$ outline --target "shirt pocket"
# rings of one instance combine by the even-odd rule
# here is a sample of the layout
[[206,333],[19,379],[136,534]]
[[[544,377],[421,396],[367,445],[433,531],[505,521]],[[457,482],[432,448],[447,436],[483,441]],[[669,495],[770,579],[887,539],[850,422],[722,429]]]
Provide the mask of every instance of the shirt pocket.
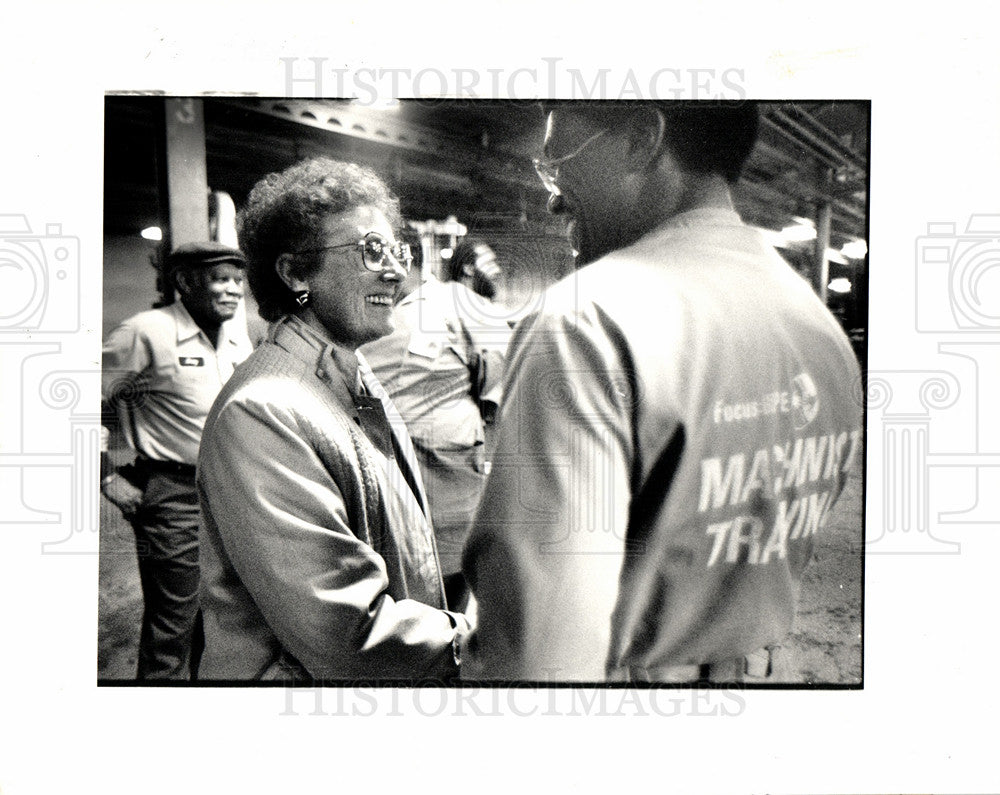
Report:
[[182,345],[173,354],[171,365],[173,381],[168,389],[195,405],[204,405],[205,414],[221,385],[216,359],[207,353],[202,346]]
[[438,335],[419,332],[411,335],[407,350],[408,355],[414,356],[424,359],[433,361],[440,357],[441,354],[448,342],[444,335]]

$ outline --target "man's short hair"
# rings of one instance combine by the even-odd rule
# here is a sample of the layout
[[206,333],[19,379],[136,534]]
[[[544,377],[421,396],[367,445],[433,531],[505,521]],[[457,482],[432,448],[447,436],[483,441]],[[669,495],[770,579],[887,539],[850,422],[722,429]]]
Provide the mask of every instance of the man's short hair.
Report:
[[462,281],[464,274],[464,269],[466,265],[474,266],[477,258],[476,248],[485,244],[481,240],[467,235],[454,247],[452,255],[445,263],[444,274],[445,281]]
[[493,299],[497,292],[497,286],[494,280],[495,275],[484,271],[477,263],[480,250],[486,249],[494,253],[492,248],[482,240],[468,235],[455,246],[451,259],[446,262],[444,275],[446,281],[463,281],[469,275],[464,272],[467,265],[472,267],[472,280],[470,286],[473,291],[489,299]]
[[682,168],[687,171],[700,174],[719,173],[732,185],[737,182],[756,142],[759,129],[759,110],[756,102],[741,100],[708,100],[698,101],[676,100],[649,101],[543,101],[545,113],[558,109],[571,111],[587,118],[595,125],[610,129],[623,125],[636,113],[646,108],[655,107],[661,111],[665,120],[665,143]]
[[[261,317],[270,322],[297,309],[294,295],[277,274],[275,266],[280,254],[307,250],[323,245],[323,226],[329,217],[363,206],[373,207],[381,211],[395,230],[401,226],[399,202],[379,177],[367,168],[322,157],[301,162],[280,173],[269,174],[255,185],[237,218],[238,239],[248,258],[247,278]],[[304,278],[318,271],[320,260],[318,256],[311,259],[297,260],[299,276]]]

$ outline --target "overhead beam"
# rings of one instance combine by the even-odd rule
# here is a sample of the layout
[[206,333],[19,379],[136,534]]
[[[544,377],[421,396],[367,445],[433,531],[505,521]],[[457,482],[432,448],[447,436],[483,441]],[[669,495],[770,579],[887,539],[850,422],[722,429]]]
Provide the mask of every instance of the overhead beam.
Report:
[[391,110],[381,111],[369,109],[351,101],[295,99],[291,98],[271,99],[241,99],[227,101],[234,106],[348,137],[374,142],[400,149],[474,163],[479,153],[470,147],[465,139],[399,119]]
[[426,127],[402,119],[391,110],[374,110],[349,101],[294,99],[248,99],[241,98],[227,101],[233,106],[314,128],[339,136],[371,142],[402,151],[430,156],[437,162],[444,162],[475,180],[491,180],[539,191],[543,189],[527,159],[513,154],[485,148],[465,137]]

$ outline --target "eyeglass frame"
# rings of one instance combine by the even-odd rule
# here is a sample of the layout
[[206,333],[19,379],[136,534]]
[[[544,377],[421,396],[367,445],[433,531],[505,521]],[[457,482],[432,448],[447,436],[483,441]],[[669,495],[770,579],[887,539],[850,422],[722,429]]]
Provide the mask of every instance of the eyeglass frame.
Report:
[[557,196],[562,194],[557,184],[559,172],[559,166],[581,154],[589,145],[609,131],[606,129],[602,129],[589,137],[573,151],[568,154],[553,159],[541,158],[533,158],[532,162],[537,173],[545,188],[552,195]]
[[[366,270],[376,273],[386,273],[392,266],[387,268],[384,263],[388,257],[406,273],[410,272],[413,259],[409,244],[397,242],[390,246],[388,240],[380,233],[371,231],[355,242],[304,249],[292,252],[295,256],[316,252],[353,247],[360,248],[362,263]],[[383,249],[383,255],[381,261],[375,266],[370,265],[365,252],[370,239],[381,242]],[[395,253],[394,249],[399,251],[399,256]]]

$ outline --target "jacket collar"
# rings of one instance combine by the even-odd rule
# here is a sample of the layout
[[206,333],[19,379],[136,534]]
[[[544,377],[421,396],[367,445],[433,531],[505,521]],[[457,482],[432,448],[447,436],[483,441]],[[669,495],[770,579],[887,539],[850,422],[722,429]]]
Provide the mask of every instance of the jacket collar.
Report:
[[[427,501],[418,466],[405,425],[384,389],[378,382],[361,354],[337,344],[295,316],[286,315],[272,325],[269,334],[269,341],[285,350],[291,355],[313,367],[315,374],[331,391],[346,411],[362,428],[373,445],[398,468],[407,484],[405,490],[416,502],[417,507],[425,516]],[[363,384],[362,363],[370,381],[367,386]],[[401,450],[402,463],[394,450],[394,440]],[[409,472],[409,476],[401,469],[404,465]]]
[[330,387],[345,406],[353,409],[359,391],[360,381],[356,352],[334,342],[317,331],[296,316],[286,315],[271,325],[268,339],[298,359],[312,366],[316,376]]

